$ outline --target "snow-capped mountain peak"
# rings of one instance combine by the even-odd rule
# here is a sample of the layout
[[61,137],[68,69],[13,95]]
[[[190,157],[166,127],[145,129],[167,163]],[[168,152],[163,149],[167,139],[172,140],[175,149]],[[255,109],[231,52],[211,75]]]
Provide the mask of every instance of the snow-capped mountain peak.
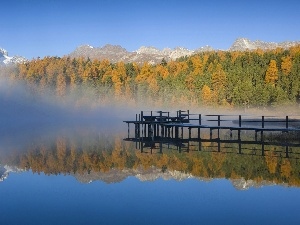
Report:
[[21,56],[11,56],[13,57],[8,56],[8,52],[5,49],[1,48],[0,49],[0,67],[1,65],[5,65],[14,64],[23,63],[27,61],[27,59]]

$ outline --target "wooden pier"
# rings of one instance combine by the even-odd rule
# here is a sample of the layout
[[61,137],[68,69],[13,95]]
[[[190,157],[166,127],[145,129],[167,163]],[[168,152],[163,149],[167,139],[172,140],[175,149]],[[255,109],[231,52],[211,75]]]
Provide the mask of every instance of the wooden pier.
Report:
[[[285,155],[289,158],[288,147],[292,146],[296,147],[300,147],[300,119],[291,119],[287,116],[283,118],[278,118],[265,116],[249,118],[251,116],[233,115],[218,115],[220,114],[211,115],[193,114],[188,110],[185,111],[179,110],[174,113],[159,111],[143,111],[135,115],[135,120],[128,121],[124,121],[128,127],[128,137],[123,140],[136,142],[141,150],[145,147],[154,147],[156,143],[162,148],[162,144],[172,144],[177,145],[179,152],[184,143],[188,146],[190,142],[195,142],[199,143],[199,150],[201,150],[201,143],[210,142],[214,142],[218,144],[218,151],[220,151],[220,145],[226,143],[239,144],[239,153],[243,144],[258,144],[262,145],[262,155],[264,155],[264,146],[271,145],[285,147],[286,151]],[[281,142],[267,141],[264,140],[265,133],[271,134],[274,133],[281,134],[285,133],[287,134],[292,132],[299,132],[299,139],[297,143],[286,140]],[[130,125],[134,125],[134,135],[131,137],[130,129]],[[228,134],[225,139],[224,134]],[[248,139],[252,134],[252,139]],[[244,140],[243,136],[248,136]],[[202,137],[205,132],[205,138]]]

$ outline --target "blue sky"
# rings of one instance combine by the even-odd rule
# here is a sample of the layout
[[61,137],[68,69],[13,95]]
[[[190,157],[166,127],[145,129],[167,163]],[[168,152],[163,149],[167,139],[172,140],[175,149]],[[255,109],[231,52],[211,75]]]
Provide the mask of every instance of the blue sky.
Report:
[[220,49],[228,49],[237,37],[246,37],[252,40],[258,40],[278,42],[289,40],[300,40],[300,2],[295,0],[275,1],[268,0],[234,1],[168,0],[169,1],[157,0],[146,1],[138,0],[98,0],[67,1],[59,0],[9,0],[0,2],[1,15],[0,22],[0,46],[8,51],[10,56],[15,55],[22,55],[29,59],[38,57],[51,56],[62,56],[68,54],[78,46],[84,44],[89,44],[96,47],[100,47],[108,43],[121,45],[129,51],[133,51],[142,46],[154,46],[158,48],[182,46],[190,49],[194,49],[207,45]]

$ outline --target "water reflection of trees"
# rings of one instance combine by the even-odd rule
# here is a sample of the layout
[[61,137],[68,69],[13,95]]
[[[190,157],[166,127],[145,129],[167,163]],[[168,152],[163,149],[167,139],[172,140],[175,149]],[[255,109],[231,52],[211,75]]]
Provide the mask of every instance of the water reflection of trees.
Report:
[[[115,137],[113,141],[108,141],[104,139],[95,139],[87,141],[73,140],[69,138],[59,137],[54,144],[42,144],[29,147],[26,151],[13,153],[5,158],[2,157],[2,163],[15,165],[22,169],[28,170],[31,169],[34,173],[57,174],[70,174],[77,173],[81,174],[92,171],[105,173],[114,168],[119,170],[144,168],[146,170],[152,167],[161,168],[162,171],[180,171],[184,173],[189,173],[196,177],[209,178],[225,178],[236,179],[243,178],[247,180],[253,180],[257,182],[266,181],[277,183],[285,183],[295,186],[300,186],[300,166],[297,159],[286,158],[278,157],[277,151],[266,151],[265,156],[241,154],[231,154],[224,152],[217,152],[212,151],[213,145],[206,142],[202,147],[202,151],[192,150],[188,152],[182,152],[166,149],[161,153],[155,151],[151,154],[140,151],[134,148],[134,143],[128,142],[123,142],[121,137]],[[293,149],[294,152],[300,149]],[[222,148],[227,147],[223,144]]]

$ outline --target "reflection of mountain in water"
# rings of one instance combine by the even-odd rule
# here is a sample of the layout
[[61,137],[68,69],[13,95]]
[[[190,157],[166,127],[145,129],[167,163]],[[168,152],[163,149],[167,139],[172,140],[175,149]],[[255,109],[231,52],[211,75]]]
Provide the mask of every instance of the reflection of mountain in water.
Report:
[[120,182],[124,180],[129,177],[135,177],[141,181],[153,181],[158,179],[169,180],[173,179],[179,181],[180,181],[191,178],[196,178],[189,174],[178,171],[163,171],[160,169],[153,167],[151,167],[147,169],[140,168],[134,169],[125,169],[121,170],[115,169],[114,168],[104,173],[102,172],[96,172],[92,171],[88,173],[80,174],[75,174],[76,179],[84,183],[89,183],[93,181],[99,180],[104,182],[107,183],[115,183]]
[[21,172],[22,170],[16,167],[12,167],[7,165],[3,166],[0,163],[0,182],[3,181],[8,178],[9,174],[12,173],[17,172]]
[[[136,169],[125,169],[121,171],[116,169],[112,169],[109,171],[104,173],[91,171],[90,173],[78,174],[74,174],[77,180],[83,183],[90,183],[94,181],[102,181],[109,184],[112,183],[117,183],[122,181],[129,177],[135,177],[141,181],[144,182],[150,181],[154,181],[158,179],[182,181],[188,179],[197,179],[200,181],[211,181],[213,178],[205,178],[195,177],[191,174],[184,173],[179,171],[163,171],[160,169],[153,167],[146,170],[142,168]],[[235,179],[231,180],[232,184],[236,189],[241,190],[247,190],[252,187],[259,188],[265,186],[275,185],[277,183],[265,181],[258,182],[251,180],[246,180],[243,178]]]
[[[200,181],[211,181],[213,178],[205,178],[195,177],[191,174],[184,173],[179,171],[163,171],[160,169],[153,167],[146,170],[142,168],[136,169],[129,169],[119,170],[114,168],[106,172],[96,172],[92,171],[83,173],[84,174],[78,173],[72,174],[79,182],[84,183],[90,183],[96,181],[102,181],[108,184],[121,182],[129,177],[135,177],[143,182],[154,181],[158,179],[182,181],[188,179],[197,179]],[[264,181],[258,183],[252,180],[246,180],[243,178],[239,179],[235,179],[231,181],[234,187],[239,190],[247,190],[252,187],[258,188],[264,186],[275,185],[275,183]],[[8,166],[0,166],[0,182],[8,178],[9,174],[16,172],[20,172],[21,170],[16,168],[12,168]]]
[[[120,182],[128,177],[135,177],[142,181],[153,181],[157,179],[161,179],[168,180],[172,179],[180,181],[191,178],[207,181],[213,179],[228,179],[232,181],[234,187],[244,190],[250,187],[260,187],[266,185],[275,185],[300,186],[300,167],[298,159],[289,158],[285,158],[285,154],[280,154],[285,151],[285,147],[275,146],[265,146],[264,151],[264,156],[260,155],[261,147],[251,144],[251,146],[243,145],[241,154],[239,151],[239,145],[227,143],[202,142],[201,151],[191,144],[188,152],[165,148],[162,152],[154,149],[151,155],[149,150],[140,151],[135,148],[135,143],[129,142],[123,142],[121,137],[117,137],[111,138],[107,136],[101,136],[94,137],[85,133],[87,138],[72,138],[60,137],[56,139],[56,142],[32,144],[19,151],[10,151],[9,154],[3,154],[0,158],[0,164],[5,165],[14,166],[22,170],[31,170],[35,173],[41,173],[58,175],[59,174],[69,174],[75,176],[79,182],[87,183],[98,180],[108,183]],[[7,175],[7,167],[1,167],[0,174],[2,181]],[[298,147],[294,147],[290,150],[294,154],[300,151]],[[217,149],[221,149],[220,153]]]
[[[239,190],[247,190],[252,187],[259,188],[263,186],[267,186],[276,185],[276,182],[264,181],[265,180],[258,182],[251,180],[246,180],[243,178],[239,178],[241,179],[235,179],[231,180],[232,183],[235,188]],[[285,184],[280,184],[283,185]]]
[[0,181],[2,181],[7,178],[8,174],[6,169],[2,166],[0,164]]

